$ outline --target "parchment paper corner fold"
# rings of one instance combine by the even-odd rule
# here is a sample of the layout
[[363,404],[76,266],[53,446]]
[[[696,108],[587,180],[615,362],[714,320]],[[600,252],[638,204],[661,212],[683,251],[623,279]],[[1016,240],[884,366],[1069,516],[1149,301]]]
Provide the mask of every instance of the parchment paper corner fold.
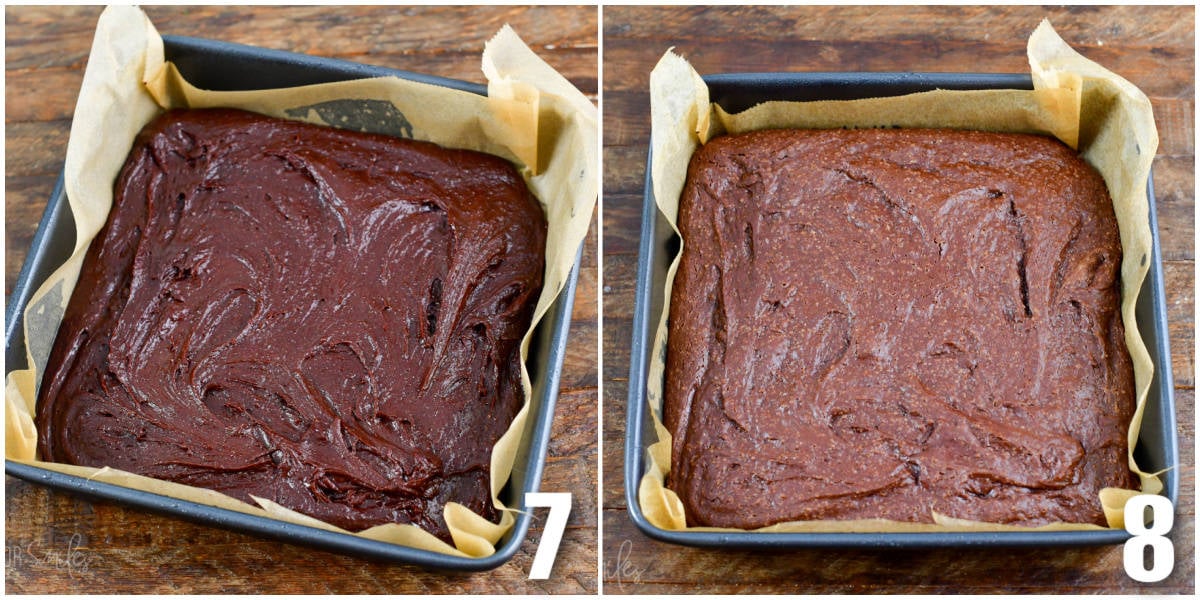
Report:
[[[457,503],[447,505],[444,515],[455,544],[451,546],[413,525],[385,524],[354,535],[457,556],[482,557],[495,553],[495,545],[516,520],[498,496],[510,475],[533,397],[526,362],[533,330],[563,289],[587,231],[597,196],[599,174],[596,109],[580,91],[533,53],[507,24],[487,45],[481,57],[490,96],[486,96],[390,77],[270,90],[217,92],[193,88],[163,56],[163,41],[145,14],[134,6],[108,7],[100,16],[72,124],[64,175],[66,191],[79,234],[73,254],[33,295],[25,314],[27,350],[38,348],[37,356],[29,356],[30,369],[10,372],[6,381],[6,458],[52,470],[209,505],[330,530],[342,531],[262,498],[256,507],[216,492],[152,479],[107,468],[99,469],[36,461],[35,403],[37,382],[88,245],[104,222],[112,202],[112,187],[139,130],[168,107],[233,107],[278,117],[402,136],[493,154],[514,162],[546,212],[549,225],[544,288],[520,348],[525,405],[493,449],[491,469],[493,503],[502,510],[502,523],[494,525]],[[37,319],[34,309],[57,316]]]
[[[698,73],[683,58],[668,50],[651,74],[651,184],[659,208],[675,230],[679,199],[692,151],[715,135],[774,128],[905,127],[936,127],[1053,135],[1075,149],[1103,175],[1113,200],[1123,248],[1121,312],[1135,376],[1136,407],[1129,431],[1128,465],[1140,478],[1141,490],[1104,489],[1098,498],[1111,528],[1123,528],[1123,503],[1139,493],[1156,494],[1163,488],[1158,476],[1140,470],[1133,457],[1154,368],[1133,316],[1138,294],[1146,274],[1152,239],[1148,221],[1147,179],[1158,142],[1150,102],[1140,90],[1119,76],[1076,53],[1057,34],[1046,20],[1032,33],[1027,46],[1034,90],[931,91],[903,96],[846,101],[766,102],[732,115],[709,101],[708,91]],[[647,379],[647,399],[658,438],[647,451],[647,470],[639,486],[639,502],[649,521],[664,530],[715,530],[711,528],[687,528],[682,501],[663,484],[671,466],[671,436],[660,420],[669,305],[659,317]],[[833,521],[798,521],[778,524],[759,530],[804,532],[989,531],[1021,529],[1001,524],[972,522],[932,513],[933,525],[881,520]],[[1099,528],[1093,524],[1053,523],[1036,530],[1075,530]],[[669,298],[679,260],[678,254],[668,269],[663,298]]]

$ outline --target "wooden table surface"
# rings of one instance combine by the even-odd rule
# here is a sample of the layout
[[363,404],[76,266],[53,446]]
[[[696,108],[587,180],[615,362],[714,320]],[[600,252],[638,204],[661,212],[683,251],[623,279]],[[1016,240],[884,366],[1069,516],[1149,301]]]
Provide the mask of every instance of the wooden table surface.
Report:
[[[1194,13],[1192,7],[811,7],[664,8],[605,7],[603,13],[604,114],[603,271],[603,589],[605,593],[789,593],[1092,592],[1192,592],[1194,584],[1194,171]],[[1121,546],[1067,549],[900,551],[805,551],[778,553],[695,549],[656,542],[639,533],[627,516],[622,481],[624,423],[637,249],[649,128],[648,74],[664,51],[672,46],[703,74],[725,72],[826,71],[1028,72],[1024,41],[1044,16],[1079,51],[1131,80],[1151,97],[1161,138],[1154,173],[1166,276],[1181,455],[1181,496],[1172,537],[1177,558],[1174,573],[1161,583],[1141,585],[1123,574]]]
[[[1191,592],[1194,578],[1194,148],[1194,9],[1149,7],[835,8],[822,7],[729,9],[605,7],[604,204],[604,583],[606,593],[672,592],[1101,592]],[[1176,570],[1165,582],[1142,586],[1122,574],[1120,547],[989,552],[959,551],[896,552],[818,551],[771,554],[690,549],[651,541],[634,528],[624,510],[622,443],[637,240],[648,131],[648,73],[666,47],[674,46],[703,73],[727,71],[826,70],[1027,71],[1023,42],[1040,18],[1048,16],[1071,45],[1130,79],[1152,98],[1162,140],[1154,169],[1167,280],[1181,450],[1181,500],[1172,537],[1177,555]],[[123,592],[591,592],[596,590],[595,448],[596,356],[594,230],[586,243],[572,332],[543,490],[575,492],[575,506],[552,579],[538,583],[526,579],[540,529],[536,525],[516,558],[495,572],[472,575],[449,575],[320,552],[69,496],[6,477],[6,583],[8,591],[45,592],[80,590]],[[477,58],[483,41],[508,21],[538,53],[592,97],[596,93],[595,10],[587,8],[155,8],[146,9],[162,32],[221,39],[480,81]],[[97,9],[9,7],[6,11],[6,296],[10,291],[63,158],[74,102],[95,23]]]
[[[596,234],[594,226],[586,242],[570,338],[542,490],[574,492],[574,505],[551,578],[542,582],[527,579],[541,529],[538,518],[515,558],[494,571],[477,574],[436,573],[406,565],[386,564],[300,547],[129,509],[107,502],[91,502],[10,477],[5,477],[6,521],[5,583],[8,592],[287,593],[595,593],[597,586],[596,432],[597,428],[597,313]],[[510,23],[531,48],[594,100],[597,92],[597,11],[595,7],[230,7],[149,7],[145,9],[161,33],[196,36],[337,58],[484,83],[479,61],[484,44],[505,23]],[[11,291],[43,209],[61,169],[72,115],[99,9],[88,7],[9,7],[5,10],[6,56],[5,296]]]

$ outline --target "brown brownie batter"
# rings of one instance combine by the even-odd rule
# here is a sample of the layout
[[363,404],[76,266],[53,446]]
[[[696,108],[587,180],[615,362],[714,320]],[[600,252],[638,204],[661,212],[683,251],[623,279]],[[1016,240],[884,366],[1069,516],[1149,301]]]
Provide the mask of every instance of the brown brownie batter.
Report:
[[1132,371],[1119,312],[1120,244],[1113,209],[1103,179],[1062,143],[1039,136],[940,130],[775,130],[716,138],[693,155],[680,208],[683,255],[672,293],[665,394],[665,421],[674,438],[669,485],[684,501],[689,525],[752,528],[793,520],[879,518],[931,523],[931,511],[965,519],[1033,526],[1056,521],[1106,523],[1096,493],[1105,486],[1132,487],[1125,439],[1134,404]]
[[352,531],[384,523],[414,523],[448,541],[442,514],[445,503],[456,501],[495,521],[488,480],[491,448],[523,404],[518,347],[542,285],[546,221],[541,208],[511,164],[496,157],[379,135],[342,131],[227,109],[170,112],[144,128],[116,185],[114,209],[89,251],[49,361],[38,408],[41,457],[48,461],[115,468],[218,491],[247,501],[252,494]]

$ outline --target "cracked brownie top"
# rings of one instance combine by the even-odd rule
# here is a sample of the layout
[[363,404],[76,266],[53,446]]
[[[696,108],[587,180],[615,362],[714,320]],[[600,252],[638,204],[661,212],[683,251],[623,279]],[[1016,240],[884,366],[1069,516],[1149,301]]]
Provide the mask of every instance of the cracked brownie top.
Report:
[[943,130],[771,130],[716,138],[694,153],[680,207],[683,254],[671,298],[664,418],[674,440],[669,486],[684,500],[689,525],[754,528],[792,520],[875,518],[931,523],[931,510],[957,518],[1035,526],[1057,521],[1105,524],[1097,493],[1103,487],[1131,487],[1125,440],[1134,404],[1132,371],[1119,310],[1121,248],[1113,209],[1103,179],[1064,144],[1042,136]]

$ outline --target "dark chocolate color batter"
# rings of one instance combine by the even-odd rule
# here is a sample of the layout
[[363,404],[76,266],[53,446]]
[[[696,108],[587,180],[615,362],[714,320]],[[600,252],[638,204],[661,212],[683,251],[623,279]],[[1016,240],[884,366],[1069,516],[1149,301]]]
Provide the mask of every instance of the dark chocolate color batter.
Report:
[[104,228],[91,245],[49,361],[38,408],[41,456],[46,460],[119,469],[220,491],[244,500],[252,494],[352,531],[386,523],[414,523],[448,541],[441,509],[454,500],[495,521],[488,483],[491,448],[523,404],[518,347],[542,285],[546,222],[542,210],[510,163],[496,157],[384,136],[337,130],[230,110],[171,111],[144,128],[116,185],[115,205]]
[[717,138],[698,150],[691,162],[679,215],[685,250],[672,293],[664,416],[673,437],[673,468],[667,483],[685,503],[689,524],[751,528],[792,520],[878,518],[929,523],[931,510],[959,518],[1034,526],[1054,521],[1105,523],[1096,493],[1105,486],[1132,487],[1125,438],[1134,405],[1132,371],[1119,310],[1121,252],[1115,215],[1102,178],[1062,143],[1038,136],[926,130],[774,131]]

